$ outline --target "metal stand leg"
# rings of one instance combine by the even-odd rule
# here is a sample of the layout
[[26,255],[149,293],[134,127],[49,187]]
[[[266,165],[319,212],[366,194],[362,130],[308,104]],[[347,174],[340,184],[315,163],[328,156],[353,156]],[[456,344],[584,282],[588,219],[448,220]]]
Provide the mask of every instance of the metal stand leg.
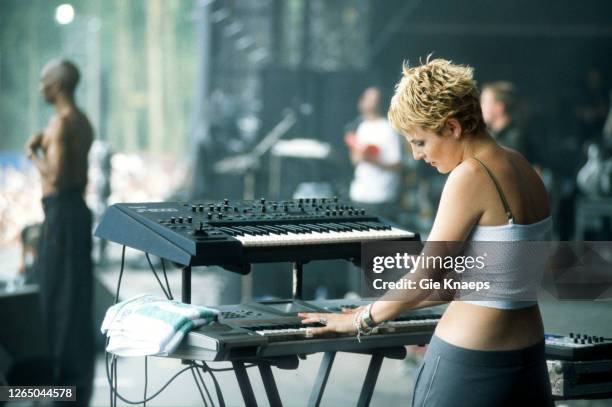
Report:
[[253,406],[257,406],[256,399],[245,367],[243,362],[232,362],[233,369],[236,375],[240,390],[242,394],[245,406],[249,407]]
[[292,290],[293,299],[303,299],[303,285],[302,287],[303,279],[303,262],[292,262],[293,281]]
[[333,363],[335,358],[336,352],[325,352],[323,356],[315,382],[309,398],[308,405],[310,407],[318,407],[321,401],[323,393],[325,389]]
[[282,407],[282,404],[274,378],[270,365],[266,363],[259,363],[258,366],[262,379],[267,396],[269,401],[270,407]]
[[[181,301],[187,304],[191,303],[191,266],[187,266],[182,269],[182,278]],[[192,362],[189,360],[183,359],[181,363],[186,366]]]
[[191,266],[187,266],[182,269],[182,287],[181,298],[182,302],[187,304],[191,303]]
[[361,407],[365,407],[369,406],[380,370],[381,368],[384,357],[382,354],[375,353],[372,356],[360,395],[357,406]]

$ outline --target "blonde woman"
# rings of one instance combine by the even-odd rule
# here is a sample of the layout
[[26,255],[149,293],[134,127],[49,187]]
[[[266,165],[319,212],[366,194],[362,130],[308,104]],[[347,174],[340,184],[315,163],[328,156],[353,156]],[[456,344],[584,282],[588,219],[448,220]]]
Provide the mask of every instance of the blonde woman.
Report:
[[[482,116],[478,91],[471,67],[457,65],[442,59],[435,59],[416,67],[404,66],[402,78],[398,84],[388,114],[391,124],[410,144],[415,159],[423,160],[448,177],[441,198],[429,241],[548,241],[552,223],[546,190],[529,163],[518,152],[500,147],[487,132]],[[534,301],[452,301],[438,324],[417,377],[413,397],[413,406],[456,406],[553,405],[544,356],[544,332],[538,304]],[[333,332],[366,332],[372,327],[411,309],[432,305],[428,298],[431,293],[416,289],[393,293],[354,314],[301,314],[304,323],[324,321],[327,326],[314,329],[313,334],[318,335]],[[516,268],[508,267],[506,278],[498,289],[504,290],[504,283],[526,291],[532,287],[522,286]],[[520,269],[536,273],[543,273],[543,262],[534,258],[523,258]],[[502,265],[516,262],[516,253],[507,249],[486,263]],[[501,271],[484,268],[483,273]]]

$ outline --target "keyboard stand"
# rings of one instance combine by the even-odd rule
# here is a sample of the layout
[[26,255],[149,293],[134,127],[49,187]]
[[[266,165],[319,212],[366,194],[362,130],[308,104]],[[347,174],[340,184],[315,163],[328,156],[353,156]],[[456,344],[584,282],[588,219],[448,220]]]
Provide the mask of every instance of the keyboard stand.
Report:
[[299,300],[303,299],[303,263],[299,261],[291,262],[292,266],[292,298],[295,299],[299,299]]
[[[254,362],[257,366],[259,370],[270,407],[282,407],[282,403],[271,367],[274,366],[280,369],[287,370],[293,370],[297,369],[299,362],[297,356],[284,356],[286,357],[268,358]],[[253,362],[252,360],[240,360],[232,362],[232,366],[235,373],[245,406],[258,406],[245,365],[248,362]]]
[[191,266],[186,266],[182,268],[182,281],[181,300],[183,303],[190,304],[191,302]]
[[[365,407],[369,406],[384,357],[392,359],[403,360],[406,356],[406,351],[405,347],[393,347],[391,348],[384,348],[373,350],[356,351],[349,353],[367,354],[371,355],[370,362],[358,401],[356,406]],[[325,352],[322,360],[319,369],[308,403],[308,407],[319,407],[335,357],[336,352]]]
[[[303,262],[297,261],[292,263],[292,299],[303,299]],[[186,266],[182,268],[182,282],[181,301],[187,304],[191,303],[191,266]]]

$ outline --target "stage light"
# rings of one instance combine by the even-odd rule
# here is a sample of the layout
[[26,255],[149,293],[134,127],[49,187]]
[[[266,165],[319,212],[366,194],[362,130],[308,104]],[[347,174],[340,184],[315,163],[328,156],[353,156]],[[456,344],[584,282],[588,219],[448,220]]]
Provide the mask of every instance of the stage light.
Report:
[[73,21],[75,14],[73,6],[69,4],[61,4],[56,8],[55,17],[56,21],[60,24],[65,25],[70,23]]

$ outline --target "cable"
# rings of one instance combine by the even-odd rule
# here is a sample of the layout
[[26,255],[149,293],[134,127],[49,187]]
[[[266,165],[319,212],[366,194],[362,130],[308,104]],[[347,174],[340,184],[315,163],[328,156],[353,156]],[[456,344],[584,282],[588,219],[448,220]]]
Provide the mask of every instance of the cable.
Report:
[[144,358],[144,394],[143,399],[144,399],[143,403],[143,407],[146,407],[147,393],[148,375],[148,371],[147,367],[148,359],[146,355]]
[[191,372],[197,387],[200,394],[205,407],[208,407],[208,404],[204,395],[201,387],[197,377],[194,371],[194,367],[192,363],[190,366],[190,368]]
[[126,247],[124,244],[122,248],[121,262],[120,273],[118,281],[114,303],[116,304],[118,301],[119,293],[123,274],[125,262],[125,255]]
[[114,381],[114,402],[113,406],[117,407],[117,398],[118,394],[117,390],[118,382],[117,371],[117,367],[118,361],[116,356],[113,356],[114,363],[114,367],[113,371],[114,371],[113,375]]
[[[225,403],[220,386],[215,375],[214,374],[211,368],[203,361],[201,361],[203,365],[197,365],[197,362],[196,365],[198,366],[206,372],[208,372],[212,379],[214,383],[218,401],[220,407],[225,407]],[[255,364],[247,366],[247,367],[251,367],[256,365],[253,365]],[[220,369],[215,369],[218,370]],[[230,370],[232,369],[227,369]]]
[[[111,373],[114,369],[114,375],[112,372],[110,376],[106,376],[110,384],[111,376],[113,377],[114,385],[111,385],[111,392],[113,392],[115,396],[115,403],[110,406],[116,405],[116,398],[118,398],[124,402],[130,404],[142,404],[150,401],[156,397],[170,385],[178,376],[191,368],[190,366],[186,367],[182,369],[176,373],[156,392],[144,400],[132,401],[122,396],[116,389],[117,378],[116,373],[116,362],[113,368],[113,362],[111,362]],[[113,356],[113,359],[116,359],[116,356]],[[107,366],[108,369],[108,363]]]
[[154,267],[150,259],[149,254],[145,252],[145,254],[147,261],[149,265],[163,292],[166,297],[166,298],[170,299],[170,297],[168,293],[166,291]]
[[166,268],[165,263],[165,259],[161,257],[160,257],[164,278],[166,283],[166,287],[167,289],[171,300],[174,299],[173,295],[171,291],[167,276]]
[[[113,407],[113,388],[111,384],[112,383],[112,379],[109,374],[108,361],[109,357],[109,353],[105,351],[105,366],[106,370],[107,378],[109,382],[110,391],[109,394],[110,399],[109,400],[109,406]],[[107,340],[107,346],[108,344],[108,338]]]
[[214,407],[214,403],[211,396],[209,391],[203,378],[200,372],[200,367],[194,364],[196,372],[202,383],[204,387],[206,393],[209,399],[212,406]]
[[210,375],[214,383],[216,392],[220,407],[225,407],[225,404],[222,392],[219,384],[214,374],[211,370],[207,370]]

